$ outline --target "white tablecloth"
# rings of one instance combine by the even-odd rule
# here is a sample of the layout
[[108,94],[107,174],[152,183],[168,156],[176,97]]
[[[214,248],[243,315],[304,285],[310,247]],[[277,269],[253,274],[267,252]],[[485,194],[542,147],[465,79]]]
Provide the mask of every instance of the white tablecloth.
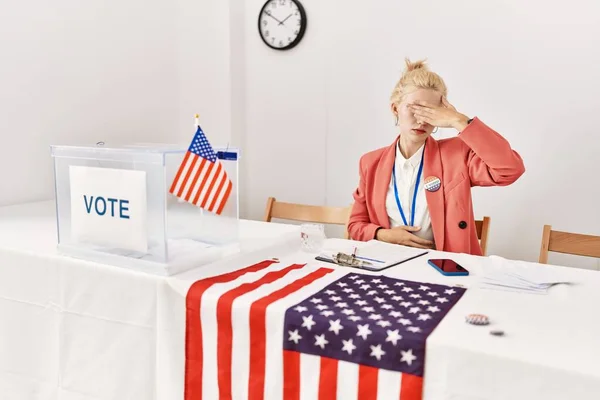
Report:
[[[154,277],[121,269],[58,256],[54,250],[55,232],[51,203],[0,209],[0,399],[120,400],[131,399],[183,399],[185,294],[195,280],[240,268],[265,258],[278,257],[284,262],[314,262],[311,256],[296,251],[283,239],[277,247],[265,248],[288,234],[295,234],[297,227],[244,221],[245,254],[168,278]],[[444,277],[427,265],[425,256],[386,271],[386,275],[425,282],[450,284],[461,283],[470,288],[428,339],[425,378],[424,399],[445,399],[600,399],[600,273],[590,271],[523,263],[523,268],[547,268],[575,285],[553,287],[547,295],[521,294],[480,289],[477,284],[489,259],[465,255],[431,252],[430,257],[450,256],[471,271],[470,277]],[[485,313],[493,323],[486,327],[471,326],[463,321],[468,313]],[[503,329],[504,337],[489,335],[490,329]]]

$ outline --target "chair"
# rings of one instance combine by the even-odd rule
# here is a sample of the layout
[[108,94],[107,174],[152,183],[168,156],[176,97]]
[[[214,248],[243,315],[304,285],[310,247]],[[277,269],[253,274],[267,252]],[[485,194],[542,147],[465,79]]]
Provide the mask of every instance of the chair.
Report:
[[490,221],[491,221],[490,217],[484,216],[482,220],[475,220],[477,235],[480,241],[480,245],[484,256],[486,255],[487,247],[487,243],[489,231]]
[[345,240],[349,238],[347,227],[349,217],[351,210],[351,206],[345,207],[317,206],[292,203],[287,203],[278,201],[273,197],[268,197],[264,220],[266,222],[271,222],[272,218],[315,223],[338,225],[342,225],[346,227],[344,235]]
[[600,236],[595,236],[557,231],[552,230],[551,225],[544,225],[541,247],[538,263],[547,264],[548,260],[548,253],[552,252],[589,257],[600,258]]

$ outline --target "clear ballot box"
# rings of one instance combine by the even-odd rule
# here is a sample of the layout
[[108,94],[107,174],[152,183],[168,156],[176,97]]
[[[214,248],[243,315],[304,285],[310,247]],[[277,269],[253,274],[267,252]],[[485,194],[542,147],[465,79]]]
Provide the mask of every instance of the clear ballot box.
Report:
[[[187,146],[148,144],[131,145],[51,146],[54,169],[56,208],[59,252],[67,255],[161,275],[172,275],[210,262],[239,251],[239,199],[238,188],[239,150],[234,148],[214,148],[222,168],[217,173],[226,175],[232,184],[224,207],[219,214],[210,212],[168,192],[187,153]],[[207,198],[206,206],[217,196],[217,203],[227,192],[210,184],[217,168],[202,175],[197,172],[201,164],[199,160],[186,176],[180,177],[179,181],[190,194],[188,200]],[[208,191],[214,195],[210,198],[205,195]],[[189,191],[190,186],[198,189]]]

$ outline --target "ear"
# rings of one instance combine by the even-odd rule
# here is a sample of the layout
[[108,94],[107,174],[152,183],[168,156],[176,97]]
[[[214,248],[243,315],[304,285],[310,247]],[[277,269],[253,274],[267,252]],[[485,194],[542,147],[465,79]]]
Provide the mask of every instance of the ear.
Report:
[[398,108],[396,104],[394,103],[392,103],[390,107],[391,107],[391,110],[394,115],[398,115]]

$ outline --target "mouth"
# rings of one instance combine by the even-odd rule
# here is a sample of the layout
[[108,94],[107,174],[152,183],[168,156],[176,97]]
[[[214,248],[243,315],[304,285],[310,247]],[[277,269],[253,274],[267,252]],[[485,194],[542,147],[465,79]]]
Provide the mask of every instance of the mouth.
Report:
[[413,133],[414,132],[417,134],[421,135],[426,133],[427,132],[423,129],[420,129],[416,128],[418,129],[413,129]]

